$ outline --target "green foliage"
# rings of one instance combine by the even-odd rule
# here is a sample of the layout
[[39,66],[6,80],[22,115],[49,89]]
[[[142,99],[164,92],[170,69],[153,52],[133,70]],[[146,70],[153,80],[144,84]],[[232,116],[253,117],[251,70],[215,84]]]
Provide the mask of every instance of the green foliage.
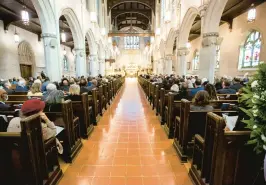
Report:
[[258,153],[264,152],[266,149],[266,93],[266,64],[260,64],[257,72],[251,82],[250,81],[244,89],[243,87],[243,93],[239,99],[240,103],[244,104],[244,106],[240,108],[249,118],[248,120],[244,120],[241,122],[245,123],[247,128],[251,129],[251,132],[250,139],[247,144],[254,145],[254,150]]

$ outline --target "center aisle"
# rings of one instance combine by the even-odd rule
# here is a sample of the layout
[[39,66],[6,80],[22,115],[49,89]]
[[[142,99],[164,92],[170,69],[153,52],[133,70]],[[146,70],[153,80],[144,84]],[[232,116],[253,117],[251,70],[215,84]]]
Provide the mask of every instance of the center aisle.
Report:
[[77,157],[64,174],[64,176],[60,183],[60,185],[143,185],[192,185],[185,166],[181,164],[172,145],[172,140],[167,139],[158,119],[148,103],[141,89],[138,84],[137,79],[133,78],[127,78],[124,86],[111,105],[104,114],[91,136],[88,140],[84,141],[84,145]]

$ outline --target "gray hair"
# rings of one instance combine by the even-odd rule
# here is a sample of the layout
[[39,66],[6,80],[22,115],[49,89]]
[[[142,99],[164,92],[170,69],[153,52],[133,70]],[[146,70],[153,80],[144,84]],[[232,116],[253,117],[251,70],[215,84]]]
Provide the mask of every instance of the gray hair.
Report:
[[55,104],[62,103],[64,99],[64,95],[63,91],[59,90],[54,90],[52,91],[51,91],[45,101],[46,103],[51,104]]
[[57,88],[55,84],[51,83],[50,83],[46,86],[46,90],[49,92],[53,92],[51,91],[57,90]]

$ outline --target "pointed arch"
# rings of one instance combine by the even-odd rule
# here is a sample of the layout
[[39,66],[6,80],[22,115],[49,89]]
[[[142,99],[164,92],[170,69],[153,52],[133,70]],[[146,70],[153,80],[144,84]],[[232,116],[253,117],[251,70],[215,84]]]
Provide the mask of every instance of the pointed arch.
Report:
[[165,55],[173,55],[173,50],[174,44],[176,40],[176,38],[178,35],[178,30],[177,30],[173,28],[171,28],[171,30],[169,32],[166,43],[165,48]]
[[93,55],[97,55],[97,48],[98,50],[97,46],[96,39],[91,29],[90,29],[86,32],[86,36],[88,43],[90,51],[90,54]]

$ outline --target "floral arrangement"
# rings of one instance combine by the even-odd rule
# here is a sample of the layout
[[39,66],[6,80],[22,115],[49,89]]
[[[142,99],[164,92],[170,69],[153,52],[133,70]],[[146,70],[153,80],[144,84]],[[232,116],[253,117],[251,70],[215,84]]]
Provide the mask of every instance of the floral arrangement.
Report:
[[260,153],[265,152],[266,148],[266,64],[260,64],[257,72],[252,79],[243,90],[243,93],[240,98],[240,103],[242,103],[246,106],[239,108],[248,115],[249,119],[247,120],[243,120],[243,122],[247,124],[247,129],[248,127],[251,131],[250,140],[249,139],[248,144],[250,144],[254,145],[254,150],[258,153]]

